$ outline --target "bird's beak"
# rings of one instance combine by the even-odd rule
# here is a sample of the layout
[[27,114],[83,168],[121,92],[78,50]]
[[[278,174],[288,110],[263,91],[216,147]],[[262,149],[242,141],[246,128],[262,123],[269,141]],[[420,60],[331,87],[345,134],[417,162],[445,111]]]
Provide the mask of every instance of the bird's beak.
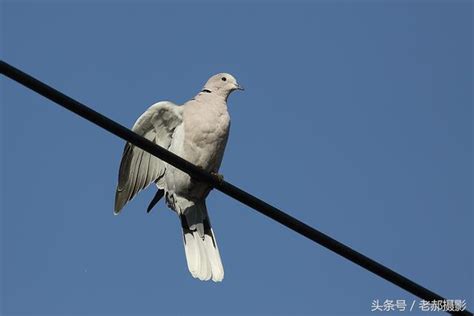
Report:
[[236,90],[244,91],[245,89],[240,85],[236,83]]

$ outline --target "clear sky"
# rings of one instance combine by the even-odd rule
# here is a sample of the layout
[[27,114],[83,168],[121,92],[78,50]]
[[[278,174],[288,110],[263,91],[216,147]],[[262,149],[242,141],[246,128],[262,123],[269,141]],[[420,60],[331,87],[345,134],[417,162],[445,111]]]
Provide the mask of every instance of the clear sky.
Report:
[[[226,179],[363,253],[448,298],[463,299],[474,310],[473,247],[472,23],[473,1],[328,1],[272,3],[165,2],[59,1],[1,1],[1,56],[7,61],[128,127],[149,105],[164,99],[181,104],[196,94],[211,74],[230,71],[247,90],[230,96],[228,105],[232,120],[231,134],[221,170]],[[120,216],[113,216],[114,195],[123,141],[17,84],[1,78],[2,187],[1,228],[1,314],[6,315],[328,315],[372,315],[371,301],[405,299],[409,306],[415,297],[215,190],[207,200],[225,268],[225,280],[220,284],[195,281],[187,271],[178,218],[161,203],[150,215],[144,212],[155,190],[151,187],[126,206]],[[415,306],[413,313],[428,315]]]

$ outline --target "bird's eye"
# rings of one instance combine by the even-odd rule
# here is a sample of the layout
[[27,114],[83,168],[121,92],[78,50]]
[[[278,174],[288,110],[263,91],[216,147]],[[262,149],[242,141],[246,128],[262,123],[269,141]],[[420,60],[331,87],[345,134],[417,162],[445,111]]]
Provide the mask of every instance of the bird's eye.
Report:
[[226,81],[227,80],[226,77],[222,77],[221,79],[222,81]]

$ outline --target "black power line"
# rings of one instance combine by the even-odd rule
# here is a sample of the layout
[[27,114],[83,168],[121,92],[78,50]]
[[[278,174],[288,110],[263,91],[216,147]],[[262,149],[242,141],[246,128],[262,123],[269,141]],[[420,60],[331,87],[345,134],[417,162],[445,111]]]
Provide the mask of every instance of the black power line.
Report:
[[[308,238],[390,282],[427,301],[446,301],[443,297],[414,282],[407,278],[315,229],[269,204],[231,184],[216,177],[150,141],[138,135],[132,131],[77,101],[69,97],[3,61],[0,61],[1,73],[43,96],[125,140],[198,179],[208,183],[215,188],[300,234]],[[468,310],[457,312],[450,312],[451,314],[472,315]]]

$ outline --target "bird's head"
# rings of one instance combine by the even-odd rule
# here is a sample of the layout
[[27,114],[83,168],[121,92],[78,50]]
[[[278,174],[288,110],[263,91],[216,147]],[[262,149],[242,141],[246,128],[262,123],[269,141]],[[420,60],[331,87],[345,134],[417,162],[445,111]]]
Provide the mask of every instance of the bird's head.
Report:
[[225,73],[219,73],[209,78],[202,91],[206,93],[215,93],[224,96],[226,99],[230,93],[236,90],[244,90],[237,82],[237,80],[231,74]]

